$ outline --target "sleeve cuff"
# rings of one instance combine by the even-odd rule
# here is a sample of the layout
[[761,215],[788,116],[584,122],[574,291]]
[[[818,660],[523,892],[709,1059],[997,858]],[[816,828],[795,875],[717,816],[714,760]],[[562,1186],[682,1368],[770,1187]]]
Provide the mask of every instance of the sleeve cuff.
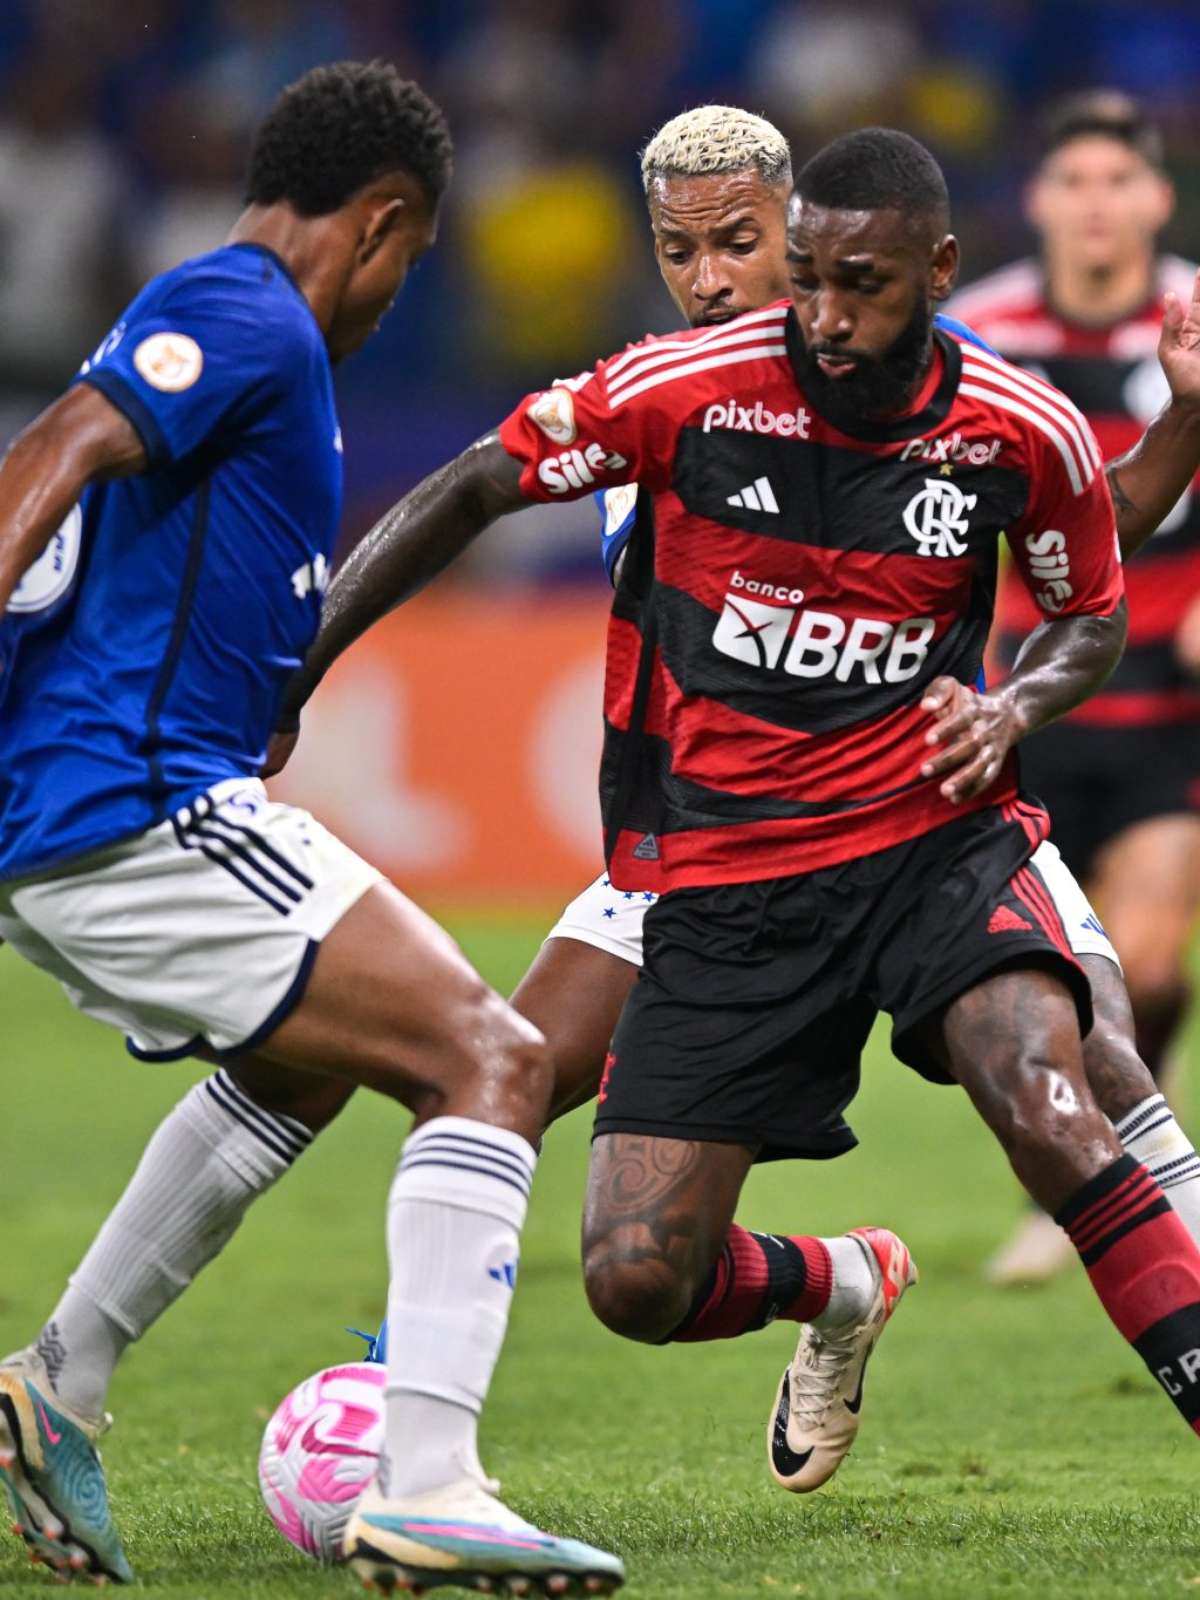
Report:
[[128,382],[111,369],[99,367],[79,376],[75,381],[89,384],[98,389],[130,422],[138,434],[146,451],[148,467],[154,468],[167,464],[172,458],[168,442],[152,412]]

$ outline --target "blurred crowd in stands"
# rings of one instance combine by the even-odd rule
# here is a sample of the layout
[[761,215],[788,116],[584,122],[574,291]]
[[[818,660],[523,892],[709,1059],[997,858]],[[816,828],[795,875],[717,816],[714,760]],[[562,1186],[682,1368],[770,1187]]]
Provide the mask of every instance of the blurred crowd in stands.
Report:
[[[928,143],[946,166],[969,277],[1029,248],[1019,203],[1038,108],[1062,89],[1109,83],[1146,98],[1161,121],[1181,204],[1168,243],[1185,255],[1200,255],[1200,4],[1110,0],[552,0],[2,0],[0,33],[0,428],[6,437],[78,366],[143,279],[220,242],[237,210],[250,132],[279,89],[314,62],[384,54],[421,81],[448,111],[457,144],[457,171],[437,250],[422,264],[382,333],[340,378],[352,530],[504,412],[518,395],[677,318],[654,273],[636,156],[652,129],[680,109],[712,99],[733,101],[768,115],[789,133],[798,160],[843,128],[879,121],[904,127]],[[558,577],[598,570],[589,510],[505,541],[520,571]]]

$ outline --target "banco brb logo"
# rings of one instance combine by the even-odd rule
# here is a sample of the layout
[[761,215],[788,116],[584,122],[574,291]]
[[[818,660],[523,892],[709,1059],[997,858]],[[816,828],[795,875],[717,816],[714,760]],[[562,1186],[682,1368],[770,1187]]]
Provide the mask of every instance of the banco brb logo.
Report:
[[966,494],[953,483],[944,479],[926,479],[924,488],[913,497],[903,511],[904,525],[917,544],[921,555],[945,558],[966,555],[968,548],[966,537],[969,531],[966,513],[974,508],[978,496]]
[[[905,682],[920,673],[936,628],[933,618],[915,617],[898,622],[862,617],[846,618],[838,614],[800,606],[804,591],[747,579],[736,571],[712,637],[713,646],[724,655],[758,668],[779,669],[794,677],[815,678],[830,676],[845,684],[853,675],[870,684]],[[743,591],[751,586],[789,604],[781,605],[748,598]]]

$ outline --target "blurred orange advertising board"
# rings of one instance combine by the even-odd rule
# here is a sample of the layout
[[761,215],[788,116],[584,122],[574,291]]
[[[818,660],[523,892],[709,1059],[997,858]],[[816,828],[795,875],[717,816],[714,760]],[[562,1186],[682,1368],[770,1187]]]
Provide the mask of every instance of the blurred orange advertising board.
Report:
[[425,596],[386,618],[343,655],[306,709],[300,742],[286,772],[271,785],[275,796],[302,805],[415,897],[542,904],[574,895],[603,866],[597,776],[602,734],[602,690],[606,608],[602,597],[566,599],[537,592],[495,597],[452,591]]

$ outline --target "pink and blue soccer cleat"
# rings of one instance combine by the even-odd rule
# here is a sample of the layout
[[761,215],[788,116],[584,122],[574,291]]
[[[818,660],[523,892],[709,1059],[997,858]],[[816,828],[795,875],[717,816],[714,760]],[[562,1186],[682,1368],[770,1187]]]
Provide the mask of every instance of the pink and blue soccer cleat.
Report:
[[35,1561],[44,1563],[65,1580],[79,1575],[95,1582],[133,1582],[133,1575],[110,1514],[105,1477],[94,1441],[107,1424],[107,1418],[94,1421],[75,1415],[58,1400],[41,1357],[28,1348],[0,1362],[0,1481],[11,1509],[13,1530],[25,1540]]

